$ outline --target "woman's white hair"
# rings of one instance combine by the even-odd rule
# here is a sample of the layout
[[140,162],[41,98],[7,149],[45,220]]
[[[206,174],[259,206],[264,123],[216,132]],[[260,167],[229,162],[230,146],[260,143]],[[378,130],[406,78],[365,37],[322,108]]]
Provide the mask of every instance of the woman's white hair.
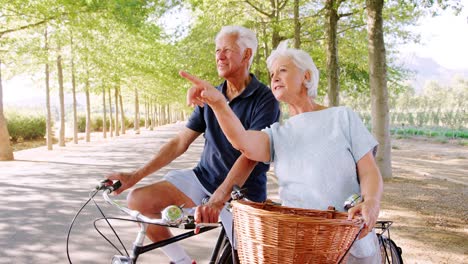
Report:
[[317,96],[317,91],[319,79],[319,72],[317,68],[312,59],[308,53],[302,50],[287,47],[287,40],[281,42],[275,50],[274,49],[267,59],[267,67],[270,72],[273,64],[277,59],[281,57],[285,57],[290,58],[297,67],[304,72],[309,71],[312,78],[308,81],[305,81],[304,84],[307,89],[307,93],[309,97],[314,98]]
[[227,35],[237,35],[237,44],[244,50],[249,47],[252,51],[252,55],[249,61],[249,67],[251,66],[254,57],[257,50],[258,42],[256,35],[256,33],[249,29],[241,26],[233,25],[228,26],[224,26],[215,37],[215,41],[217,42],[219,38],[223,37]]

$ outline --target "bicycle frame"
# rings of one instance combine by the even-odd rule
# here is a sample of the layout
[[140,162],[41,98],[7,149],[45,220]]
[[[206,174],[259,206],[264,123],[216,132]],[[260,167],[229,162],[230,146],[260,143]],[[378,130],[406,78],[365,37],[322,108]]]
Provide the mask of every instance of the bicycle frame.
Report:
[[[176,226],[170,225],[162,219],[155,219],[149,218],[141,214],[140,212],[133,210],[121,205],[109,197],[110,190],[104,190],[102,195],[105,201],[129,215],[134,219],[140,221],[140,229],[133,243],[133,247],[128,257],[126,256],[114,256],[112,263],[124,263],[135,264],[137,261],[140,255],[153,250],[188,238],[223,226],[218,223],[216,224],[205,224],[202,226],[197,234],[193,230],[178,235],[165,240],[144,245],[144,241],[146,236],[147,227],[151,224],[182,229],[195,229],[195,224],[184,224]],[[210,259],[210,263],[215,263],[223,245],[230,242],[225,234],[224,228],[222,228],[216,244]],[[113,262],[117,260],[120,262]]]

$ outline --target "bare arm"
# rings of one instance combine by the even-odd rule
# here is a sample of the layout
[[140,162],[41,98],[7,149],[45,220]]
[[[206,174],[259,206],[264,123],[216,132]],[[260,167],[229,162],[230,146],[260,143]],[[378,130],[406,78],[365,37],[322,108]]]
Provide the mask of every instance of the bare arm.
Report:
[[195,219],[197,223],[212,223],[218,221],[219,215],[225,204],[230,198],[230,195],[234,185],[242,186],[248,178],[250,174],[256,166],[257,162],[248,159],[242,154],[237,160],[231,169],[227,176],[223,182],[216,190],[211,197],[208,203],[204,205],[197,207],[195,215]]
[[366,227],[361,234],[363,238],[374,226],[379,214],[381,201],[383,190],[383,181],[379,170],[375,162],[372,152],[369,152],[358,161],[357,166],[358,174],[360,181],[361,193],[364,201],[355,207],[350,209],[349,216],[351,218],[356,214],[362,214],[366,225]]
[[177,136],[173,138],[162,146],[160,150],[154,155],[152,159],[143,166],[131,173],[114,173],[106,177],[111,180],[120,180],[123,186],[116,191],[114,191],[118,194],[133,186],[145,177],[151,174],[165,166],[184,153],[192,143],[201,133],[195,131],[185,127],[179,132]]
[[190,105],[196,104],[202,107],[204,102],[210,105],[213,110],[220,125],[224,133],[232,145],[249,159],[257,161],[263,161],[265,162],[270,160],[270,146],[268,134],[260,131],[246,130],[238,118],[226,102],[223,95],[210,84],[209,83],[187,73],[181,71],[180,75],[193,83],[193,87],[187,92],[187,100]]

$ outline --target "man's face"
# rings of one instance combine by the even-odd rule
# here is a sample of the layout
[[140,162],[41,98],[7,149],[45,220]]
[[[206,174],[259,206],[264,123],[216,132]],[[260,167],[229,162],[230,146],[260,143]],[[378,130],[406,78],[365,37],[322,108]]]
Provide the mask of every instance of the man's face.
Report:
[[248,64],[244,58],[244,52],[237,43],[237,35],[226,35],[219,38],[216,44],[216,60],[218,75],[226,79],[233,76],[237,73],[245,70]]

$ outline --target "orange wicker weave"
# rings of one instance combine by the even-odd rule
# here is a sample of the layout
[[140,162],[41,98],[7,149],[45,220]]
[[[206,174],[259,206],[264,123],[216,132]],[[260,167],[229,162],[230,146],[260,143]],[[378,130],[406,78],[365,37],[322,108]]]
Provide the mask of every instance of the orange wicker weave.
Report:
[[[361,226],[360,220],[347,220],[347,214],[331,210],[324,211],[286,207],[265,203],[258,203],[243,201],[232,201],[236,243],[241,264],[258,264],[262,263],[269,264],[277,263],[281,264],[294,263],[300,264],[309,263],[338,263],[356,238]],[[341,262],[346,264],[346,256]]]

